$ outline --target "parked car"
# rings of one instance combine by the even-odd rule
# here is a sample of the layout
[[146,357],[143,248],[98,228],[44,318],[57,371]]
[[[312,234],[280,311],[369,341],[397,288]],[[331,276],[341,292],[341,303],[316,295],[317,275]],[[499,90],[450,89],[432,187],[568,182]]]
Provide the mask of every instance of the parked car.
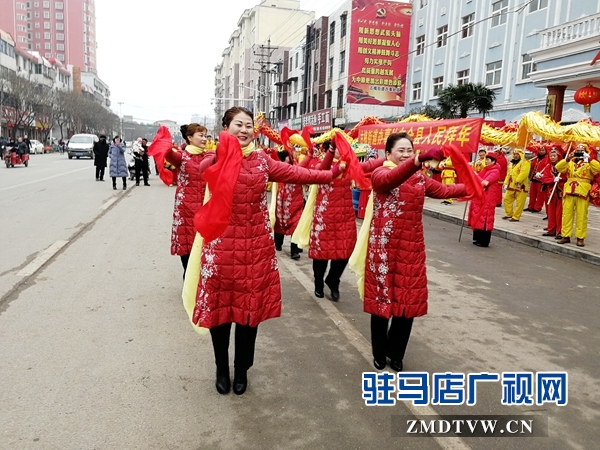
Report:
[[94,159],[93,150],[93,144],[99,140],[97,136],[92,134],[74,134],[67,143],[67,148],[68,158],[71,159],[75,157],[78,159],[85,156]]
[[31,153],[36,154],[43,154],[44,152],[44,146],[40,141],[33,139],[30,140],[31,144]]

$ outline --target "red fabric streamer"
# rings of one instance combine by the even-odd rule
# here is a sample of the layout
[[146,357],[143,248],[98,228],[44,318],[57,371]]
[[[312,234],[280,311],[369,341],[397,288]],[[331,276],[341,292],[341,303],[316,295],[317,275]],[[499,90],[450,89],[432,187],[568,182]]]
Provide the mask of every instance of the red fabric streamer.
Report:
[[291,152],[292,151],[292,147],[290,141],[291,136],[295,134],[299,134],[298,130],[293,130],[287,127],[282,127],[284,128],[280,131],[281,141],[285,149]]
[[153,139],[151,144],[148,149],[148,155],[153,157],[154,160],[159,171],[159,177],[167,186],[171,186],[174,182],[175,174],[173,171],[164,167],[165,156],[167,152],[172,151],[173,144],[172,137],[167,127],[161,125]]
[[350,145],[344,136],[340,133],[336,131],[334,138],[334,142],[342,160],[347,164],[346,172],[350,178],[356,182],[362,189],[370,189],[370,183],[365,176],[361,165]]
[[203,175],[211,194],[211,198],[195,213],[194,224],[196,231],[200,233],[207,243],[221,236],[229,224],[231,216],[234,189],[238,179],[243,156],[238,139],[224,131],[219,134],[219,144],[216,151],[217,163],[205,170]]
[[[458,178],[460,179],[462,184],[466,186],[467,192],[471,192],[468,196],[458,199],[461,201],[477,199],[483,204],[485,203],[485,196],[483,188],[481,184],[481,180],[474,171],[466,159],[463,153],[454,145],[444,145],[441,148],[445,156],[450,157]],[[472,223],[477,223],[481,214],[485,210],[481,207],[478,217],[473,217]]]
[[314,130],[311,125],[306,125],[302,130],[301,134],[306,144],[309,151],[314,149],[314,146],[311,140],[311,135],[314,134]]

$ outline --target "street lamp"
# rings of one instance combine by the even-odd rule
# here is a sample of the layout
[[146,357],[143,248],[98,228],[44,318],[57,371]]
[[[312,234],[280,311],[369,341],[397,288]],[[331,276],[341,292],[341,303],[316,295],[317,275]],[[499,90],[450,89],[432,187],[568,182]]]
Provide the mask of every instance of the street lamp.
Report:
[[120,131],[119,135],[121,136],[121,139],[123,139],[123,123],[122,108],[122,104],[125,102],[118,102],[119,106],[119,110],[120,126]]

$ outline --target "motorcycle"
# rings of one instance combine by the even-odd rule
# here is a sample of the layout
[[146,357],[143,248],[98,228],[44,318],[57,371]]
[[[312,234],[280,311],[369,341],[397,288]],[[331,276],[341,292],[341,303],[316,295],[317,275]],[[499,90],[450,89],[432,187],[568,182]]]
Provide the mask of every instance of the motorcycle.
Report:
[[29,154],[26,153],[20,156],[16,151],[9,151],[7,150],[4,155],[4,161],[7,168],[14,167],[17,165],[23,164],[23,165],[28,168]]

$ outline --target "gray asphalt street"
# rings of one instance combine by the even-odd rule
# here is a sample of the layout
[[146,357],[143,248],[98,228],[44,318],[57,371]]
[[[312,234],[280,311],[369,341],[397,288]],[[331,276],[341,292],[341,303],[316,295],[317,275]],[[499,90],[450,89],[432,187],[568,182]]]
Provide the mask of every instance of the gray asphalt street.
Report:
[[[289,241],[279,255],[284,303],[282,317],[260,324],[254,368],[250,369],[248,391],[242,396],[221,396],[215,391],[213,354],[209,336],[194,334],[180,303],[181,269],[179,259],[168,254],[174,190],[150,178],[152,186],[112,192],[109,182],[95,182],[92,162],[54,154],[34,156],[30,168],[0,169],[0,226],[4,233],[0,269],[0,449],[217,449],[245,448],[318,449],[597,449],[599,408],[600,289],[598,267],[493,237],[488,250],[471,245],[468,233],[459,244],[457,226],[425,217],[430,295],[429,315],[416,319],[404,364],[405,371],[436,373],[568,371],[569,377],[568,405],[503,406],[501,383],[480,383],[476,405],[415,407],[401,402],[392,407],[366,406],[362,396],[362,372],[371,371],[369,320],[358,297],[353,272],[344,273],[340,302],[313,298],[310,261],[305,252],[297,263],[289,258]],[[549,417],[549,438],[502,438],[392,437],[391,416],[414,414],[525,414],[542,413]]]

